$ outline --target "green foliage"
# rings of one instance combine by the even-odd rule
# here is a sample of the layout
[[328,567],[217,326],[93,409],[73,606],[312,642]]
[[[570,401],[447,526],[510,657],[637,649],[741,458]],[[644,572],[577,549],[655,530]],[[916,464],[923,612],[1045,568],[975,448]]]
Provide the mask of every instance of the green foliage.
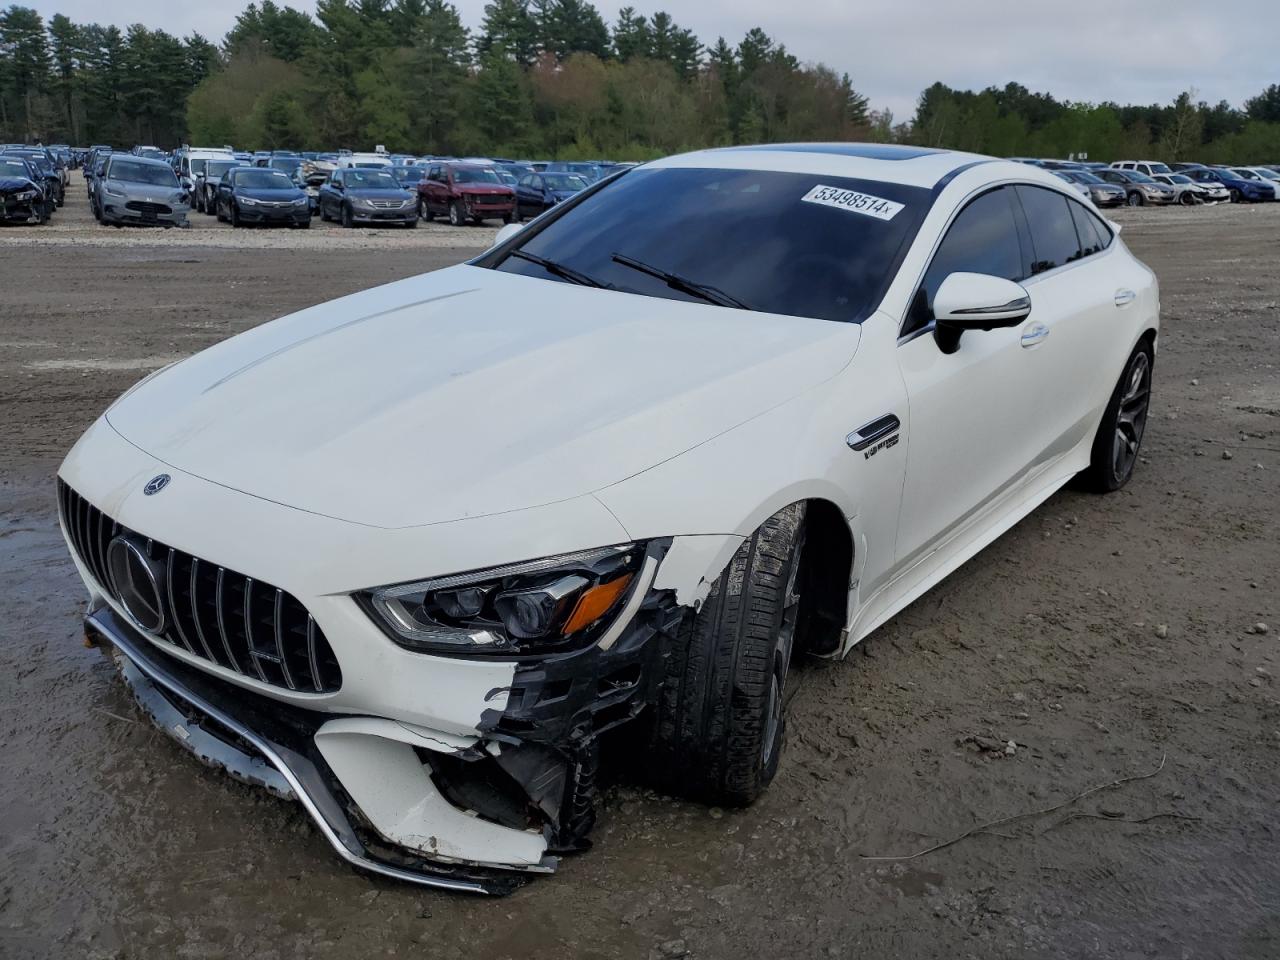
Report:
[[1046,157],[1086,156],[1101,160],[1157,157],[1166,161],[1271,162],[1280,157],[1280,86],[1274,85],[1248,102],[1244,113],[1223,102],[1213,106],[1197,101],[1194,89],[1180,94],[1170,105],[1130,105],[1069,103],[1015,84],[975,91],[955,90],[937,82],[922,92],[907,139],[918,144],[956,148],[1000,156],[1023,155]]

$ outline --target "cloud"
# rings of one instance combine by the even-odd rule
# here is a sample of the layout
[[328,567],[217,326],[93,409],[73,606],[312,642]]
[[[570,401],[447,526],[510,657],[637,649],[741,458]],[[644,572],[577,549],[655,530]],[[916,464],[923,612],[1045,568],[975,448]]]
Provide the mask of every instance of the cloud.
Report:
[[[1278,79],[1275,68],[1276,17],[1270,0],[1235,0],[1229,14],[1186,0],[1153,5],[1119,0],[1078,0],[1072,3],[1049,3],[1044,0],[915,0],[807,0],[783,5],[773,0],[664,0],[657,5],[631,0],[641,14],[663,9],[709,44],[721,35],[735,45],[750,27],[759,26],[803,61],[824,63],[851,76],[855,88],[869,96],[873,107],[890,108],[900,120],[911,116],[919,91],[936,80],[961,89],[1016,82],[1065,100],[1166,103],[1190,87],[1210,103],[1225,99],[1237,106]],[[105,7],[99,0],[36,0],[34,6],[47,16],[59,11],[79,22],[140,23],[184,36],[195,30],[218,42],[243,6],[236,3],[175,3],[170,0],[119,0]],[[456,0],[465,23],[474,30],[482,23],[484,0]],[[623,3],[598,3],[605,20],[612,22]],[[314,0],[298,0],[290,5],[314,12]]]

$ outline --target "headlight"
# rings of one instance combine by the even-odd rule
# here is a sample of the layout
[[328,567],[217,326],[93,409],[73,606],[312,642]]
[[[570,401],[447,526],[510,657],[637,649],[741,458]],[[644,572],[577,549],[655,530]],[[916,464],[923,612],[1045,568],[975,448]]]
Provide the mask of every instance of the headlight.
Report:
[[250,197],[243,196],[236,198],[239,202],[248,205],[257,205],[258,201]]
[[103,187],[103,191],[106,195],[114,197],[122,198],[125,196],[124,192],[113,189],[108,185],[104,183]]
[[300,206],[309,205],[309,199],[306,195],[298,198],[293,201],[293,206]]
[[39,194],[39,192],[35,190],[28,190],[15,194],[15,199],[20,200],[31,200],[36,198]]
[[357,595],[357,599],[395,642],[407,648],[428,652],[504,655],[543,653],[589,645],[601,636],[625,602],[640,570],[648,545],[636,542],[467,573],[375,589]]

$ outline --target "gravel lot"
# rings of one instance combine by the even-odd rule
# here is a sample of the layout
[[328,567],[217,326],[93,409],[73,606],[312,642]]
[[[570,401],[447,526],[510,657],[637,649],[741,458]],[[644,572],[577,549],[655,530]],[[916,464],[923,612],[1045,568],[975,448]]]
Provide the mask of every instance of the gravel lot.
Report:
[[[78,179],[51,227],[0,229],[0,594],[8,623],[0,639],[0,957],[558,957],[1275,957],[1280,955],[1280,689],[1280,375],[1280,206],[1120,211],[1126,240],[1160,274],[1165,319],[1144,461],[1127,490],[1103,499],[1066,490],[862,644],[845,662],[801,664],[790,709],[789,748],[774,788],[749,811],[723,811],[672,801],[623,782],[607,793],[593,850],[502,902],[458,897],[366,878],[342,867],[299,810],[205,769],[148,726],[100,653],[81,646],[82,590],[57,532],[51,478],[64,451],[107,403],[148,370],[292,309],[473,256],[494,231],[422,225],[418,230],[231,230],[197,214],[190,231],[107,230],[89,220]],[[1094,786],[1145,774],[1040,815],[981,829],[981,824],[1061,804]],[[967,839],[911,860],[864,859],[912,854],[979,827]]]

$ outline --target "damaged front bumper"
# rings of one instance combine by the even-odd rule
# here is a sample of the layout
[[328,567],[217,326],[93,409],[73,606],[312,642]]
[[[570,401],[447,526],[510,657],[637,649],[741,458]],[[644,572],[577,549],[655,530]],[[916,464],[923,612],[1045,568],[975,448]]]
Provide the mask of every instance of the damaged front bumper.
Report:
[[297,707],[236,687],[163,653],[108,604],[102,604],[86,618],[86,631],[112,649],[123,679],[156,726],[205,763],[286,799],[298,801],[339,856],[357,868],[407,882],[468,893],[507,894],[533,875],[555,871],[559,854],[585,849],[593,822],[599,735],[637,716],[657,693],[664,652],[678,625],[681,613],[669,592],[652,592],[634,613],[631,625],[608,650],[595,647],[518,666],[505,708],[488,715],[478,738],[455,737],[376,717],[337,716]]

